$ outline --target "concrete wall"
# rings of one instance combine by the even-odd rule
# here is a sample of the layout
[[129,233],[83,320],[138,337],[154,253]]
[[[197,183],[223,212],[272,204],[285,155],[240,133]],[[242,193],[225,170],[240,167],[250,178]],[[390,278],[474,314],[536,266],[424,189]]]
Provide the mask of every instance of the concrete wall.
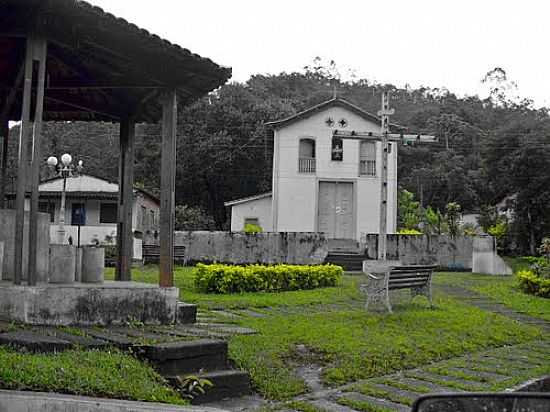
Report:
[[[238,264],[255,263],[264,263],[269,264],[280,263],[303,264],[321,264],[328,253],[328,241],[322,234],[314,233],[271,233],[247,234],[240,232],[216,232],[197,231],[193,232],[175,232],[175,246],[185,246],[187,262],[214,262]],[[151,236],[144,239],[144,244],[158,244],[158,239],[154,240]]]
[[245,218],[257,218],[264,232],[271,232],[273,228],[272,223],[272,197],[270,196],[259,199],[252,200],[234,205],[231,208],[231,231],[237,232],[238,231],[242,231],[244,227]]
[[481,237],[475,237],[473,245],[473,263],[472,272],[495,275],[512,275],[513,271],[503,259],[499,256],[497,252],[495,239],[490,236],[485,236]]
[[[274,148],[273,193],[273,230],[283,232],[317,232],[318,200],[319,181],[336,180],[355,182],[354,205],[356,226],[355,237],[358,241],[362,233],[378,232],[379,222],[379,200],[382,148],[380,143],[376,145],[377,177],[359,176],[359,140],[343,140],[343,161],[331,161],[332,131],[339,127],[336,123],[332,128],[326,125],[325,121],[329,116],[336,122],[345,118],[348,124],[345,130],[380,132],[380,125],[367,120],[341,107],[332,107],[275,131]],[[388,232],[395,232],[397,204],[397,145],[392,144],[393,150],[389,156],[388,215]],[[316,163],[316,174],[298,173],[299,141],[304,138],[315,140]]]
[[[436,264],[441,267],[453,270],[472,270],[472,258],[474,237],[458,237],[452,240],[449,236],[408,235],[388,235],[387,254],[387,260],[398,260],[405,264]],[[367,255],[369,259],[377,259],[377,246],[378,234],[371,234],[362,239],[362,243],[366,250]]]
[[26,286],[19,286],[0,282],[0,315],[6,320],[38,325],[81,325],[85,326],[119,324],[125,324],[130,320],[140,321],[147,324],[170,324],[175,323],[179,293],[177,288],[161,288],[155,285],[132,282],[107,281],[101,284],[80,283],[68,284],[44,284],[32,287]]
[[[0,241],[4,241],[4,254],[2,276],[2,280],[12,280],[14,273],[14,260],[15,228],[16,210],[0,209]],[[38,248],[37,275],[39,283],[48,281],[49,265],[49,246],[50,242],[49,219],[49,215],[44,213],[38,213]],[[28,241],[29,227],[28,223],[29,213],[25,212],[24,238],[23,253],[23,279],[27,279],[28,251]]]

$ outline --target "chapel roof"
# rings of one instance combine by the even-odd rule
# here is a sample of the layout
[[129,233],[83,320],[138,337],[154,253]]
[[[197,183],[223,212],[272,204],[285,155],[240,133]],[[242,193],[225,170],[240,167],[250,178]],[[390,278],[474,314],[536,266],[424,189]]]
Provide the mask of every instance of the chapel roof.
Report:
[[[372,122],[379,123],[381,122],[380,117],[367,111],[366,111],[344,99],[337,97],[335,97],[293,115],[280,120],[269,122],[264,125],[271,129],[279,129],[287,126],[293,123],[309,117],[317,113],[332,107],[340,107],[348,110],[363,118]],[[391,127],[398,129],[405,129],[405,127],[395,124],[390,124]]]

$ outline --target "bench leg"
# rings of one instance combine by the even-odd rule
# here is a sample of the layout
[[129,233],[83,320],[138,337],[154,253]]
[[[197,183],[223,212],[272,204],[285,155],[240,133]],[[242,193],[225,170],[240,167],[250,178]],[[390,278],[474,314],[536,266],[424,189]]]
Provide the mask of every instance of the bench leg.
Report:
[[393,313],[393,312],[390,300],[389,289],[385,289],[385,305],[388,310],[388,311],[390,314]]
[[432,296],[431,290],[431,286],[432,285],[428,284],[426,285],[421,287],[411,288],[411,299],[419,295],[424,296],[429,300],[430,306],[431,307],[433,307]]

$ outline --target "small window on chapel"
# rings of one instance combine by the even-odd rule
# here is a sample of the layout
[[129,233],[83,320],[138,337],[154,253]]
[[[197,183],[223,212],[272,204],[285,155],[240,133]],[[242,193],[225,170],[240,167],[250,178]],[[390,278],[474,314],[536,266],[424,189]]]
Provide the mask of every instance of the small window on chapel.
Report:
[[331,160],[334,161],[342,161],[343,159],[343,141],[342,139],[337,137],[333,137],[332,140]]

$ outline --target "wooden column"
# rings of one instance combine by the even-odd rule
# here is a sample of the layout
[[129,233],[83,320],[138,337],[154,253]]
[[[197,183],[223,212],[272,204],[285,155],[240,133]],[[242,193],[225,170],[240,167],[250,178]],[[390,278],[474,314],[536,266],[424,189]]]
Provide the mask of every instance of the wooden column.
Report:
[[133,212],[132,214],[134,196],[133,192],[134,176],[135,122],[133,118],[128,117],[121,120],[120,127],[120,146],[119,179],[118,216],[117,235],[117,242],[118,258],[115,279],[119,281],[131,281],[131,264],[133,256],[133,237],[132,228]]
[[2,137],[2,152],[0,160],[1,161],[0,170],[0,209],[5,209],[5,202],[7,179],[7,162],[9,143],[9,120],[5,118],[0,120],[0,134]]
[[29,253],[28,282],[31,287],[37,284],[37,263],[38,241],[38,220],[39,200],[40,166],[42,162],[41,145],[41,141],[45,80],[47,49],[47,44],[45,40],[41,39],[35,42],[34,47],[34,60],[38,62],[36,97],[32,143],[31,172],[30,180],[31,184],[31,196],[29,222]]
[[30,124],[31,96],[33,69],[33,59],[35,39],[29,36],[26,43],[25,72],[23,86],[23,93],[18,158],[17,182],[16,197],[16,216],[15,233],[14,256],[14,284],[21,284],[23,273],[23,250],[24,228],[25,213],[24,212],[25,196],[29,164],[28,163],[28,152]]
[[176,90],[172,90],[164,95],[162,99],[163,114],[162,123],[161,187],[160,232],[160,272],[159,285],[162,287],[173,287],[173,276],[174,223],[175,217],[175,189],[176,153],[177,100]]

